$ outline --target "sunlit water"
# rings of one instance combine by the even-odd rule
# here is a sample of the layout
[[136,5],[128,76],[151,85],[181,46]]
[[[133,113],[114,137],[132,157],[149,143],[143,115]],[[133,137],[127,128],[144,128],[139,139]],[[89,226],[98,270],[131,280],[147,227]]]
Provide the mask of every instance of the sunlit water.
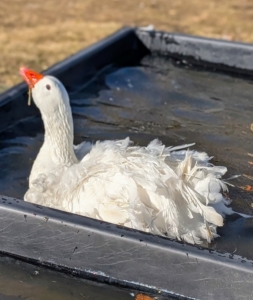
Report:
[[[190,68],[182,65],[178,66],[176,62],[159,57],[148,56],[143,59],[140,65],[112,69],[104,74],[99,75],[92,84],[76,92],[70,93],[75,127],[75,143],[79,143],[84,140],[94,141],[99,140],[124,138],[128,136],[139,145],[145,145],[154,138],[158,137],[168,146],[196,142],[194,148],[200,151],[206,151],[210,156],[214,156],[213,163],[228,166],[228,177],[238,174],[252,175],[253,171],[253,166],[247,162],[253,159],[249,157],[247,153],[253,153],[253,135],[249,128],[253,120],[253,81],[233,77],[229,75]],[[13,197],[22,198],[27,188],[27,179],[33,162],[43,140],[43,127],[39,116],[22,121],[16,126],[5,131],[0,141],[0,193]],[[214,242],[210,247],[239,254],[253,260],[253,224],[251,219],[229,217],[223,228],[219,230],[221,237]],[[244,191],[239,187],[253,183],[249,177],[242,176],[230,182],[237,188],[230,188],[230,196],[234,200],[232,205],[235,210],[251,214],[252,194]],[[35,283],[38,277],[34,277],[31,283]],[[57,285],[50,283],[52,290]]]
[[69,276],[43,268],[0,256],[0,300],[23,300],[27,299],[32,300],[81,300],[85,299],[90,300],[134,300],[136,293],[88,281]]

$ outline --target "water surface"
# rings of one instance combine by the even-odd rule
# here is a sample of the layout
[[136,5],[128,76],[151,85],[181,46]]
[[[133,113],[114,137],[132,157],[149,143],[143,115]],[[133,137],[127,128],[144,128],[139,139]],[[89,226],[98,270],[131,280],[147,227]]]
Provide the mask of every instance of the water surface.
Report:
[[88,281],[70,276],[68,276],[58,272],[52,271],[42,267],[36,266],[9,258],[0,256],[0,300],[24,300],[28,299],[33,300],[81,300],[85,299],[90,300],[134,300],[137,293]]
[[[252,214],[253,193],[246,192],[240,187],[248,184],[253,185],[252,179],[253,167],[248,161],[253,160],[247,153],[253,153],[253,135],[250,129],[250,125],[253,121],[253,81],[226,74],[193,68],[162,57],[147,56],[137,65],[121,67],[114,67],[97,76],[90,85],[83,87],[70,87],[70,95],[74,119],[75,131],[75,143],[79,143],[84,140],[122,139],[128,136],[139,145],[145,145],[158,136],[166,146],[196,142],[194,148],[200,151],[206,151],[210,156],[214,156],[213,163],[227,166],[228,170],[226,178],[239,174],[243,176],[230,182],[236,187],[230,187],[230,196],[233,200],[232,207],[238,211]],[[0,148],[0,193],[13,197],[22,198],[27,188],[27,179],[30,169],[43,140],[43,128],[40,116],[27,118],[15,126],[9,128],[1,135]],[[208,247],[235,253],[253,260],[253,224],[251,219],[244,219],[233,216],[227,219],[224,227],[219,230],[221,237]]]

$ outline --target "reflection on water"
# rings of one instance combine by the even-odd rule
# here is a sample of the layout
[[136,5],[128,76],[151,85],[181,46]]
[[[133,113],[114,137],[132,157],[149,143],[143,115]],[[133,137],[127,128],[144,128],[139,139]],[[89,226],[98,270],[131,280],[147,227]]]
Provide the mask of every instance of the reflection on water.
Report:
[[[140,65],[128,67],[112,69],[105,74],[101,74],[91,85],[83,90],[70,94],[74,118],[75,130],[75,143],[79,143],[85,139],[90,140],[116,139],[128,136],[140,145],[144,145],[154,138],[159,137],[167,146],[196,142],[195,148],[214,156],[214,163],[227,166],[229,170],[227,177],[237,174],[252,174],[252,165],[248,164],[249,159],[247,153],[253,153],[253,137],[249,127],[253,121],[252,117],[253,105],[253,82],[227,75],[184,67],[180,67],[173,61],[159,57],[146,56],[142,61]],[[43,140],[43,127],[39,116],[22,121],[15,128],[9,128],[1,139],[0,146],[0,189],[2,194],[22,198],[27,188],[27,179],[33,161]],[[222,238],[216,240],[211,247],[243,255],[252,259],[253,236],[252,219],[232,218],[228,219],[224,227],[220,231]],[[252,213],[251,204],[253,200],[253,193],[247,193],[238,187],[253,183],[249,178],[242,176],[235,180],[231,181],[237,188],[231,188],[230,193],[233,203],[233,209],[247,213]]]
[[100,284],[95,283],[69,276],[40,267],[31,265],[23,262],[8,258],[0,257],[0,300],[7,300],[27,299],[34,300],[72,300],[70,299],[81,300],[85,299],[94,300],[109,300],[113,299],[122,300],[134,300],[134,293]]

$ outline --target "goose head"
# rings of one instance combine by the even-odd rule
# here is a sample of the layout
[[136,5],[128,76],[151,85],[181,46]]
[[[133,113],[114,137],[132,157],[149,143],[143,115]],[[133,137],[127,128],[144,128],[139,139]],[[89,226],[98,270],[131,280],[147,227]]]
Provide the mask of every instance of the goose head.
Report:
[[41,113],[45,129],[45,135],[43,149],[48,149],[52,159],[57,164],[69,165],[78,161],[77,160],[73,148],[73,141],[74,137],[73,132],[73,120],[68,93],[62,83],[56,77],[41,74],[29,69],[23,67],[19,69],[21,75],[28,85],[29,89],[31,90],[33,99],[36,105],[39,109]]
[[66,90],[62,83],[56,78],[52,76],[44,75],[23,67],[20,68],[20,73],[23,78],[28,85],[29,89],[31,90],[33,99],[36,105],[44,116],[53,114],[56,111],[60,111],[62,106],[69,107],[69,98]]

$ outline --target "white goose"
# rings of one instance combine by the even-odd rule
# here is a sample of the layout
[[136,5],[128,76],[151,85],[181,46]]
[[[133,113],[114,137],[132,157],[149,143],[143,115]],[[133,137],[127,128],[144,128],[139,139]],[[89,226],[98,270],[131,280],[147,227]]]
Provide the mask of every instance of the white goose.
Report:
[[51,207],[156,234],[179,239],[191,243],[201,243],[204,239],[208,242],[217,237],[216,226],[223,226],[223,217],[227,214],[233,214],[232,209],[226,206],[231,202],[222,194],[227,191],[227,185],[220,179],[227,171],[226,167],[212,165],[206,153],[181,149],[186,148],[191,145],[185,145],[177,147],[166,147],[157,140],[152,141],[147,147],[132,146],[128,137],[124,140],[97,142],[93,145],[89,143],[83,143],[77,147],[73,145],[73,120],[67,92],[59,80],[51,76],[45,76],[25,68],[21,68],[20,73],[32,91],[33,100],[41,113],[45,129],[45,135],[44,142],[34,163],[29,180],[29,189],[25,195],[25,200],[35,203]]

